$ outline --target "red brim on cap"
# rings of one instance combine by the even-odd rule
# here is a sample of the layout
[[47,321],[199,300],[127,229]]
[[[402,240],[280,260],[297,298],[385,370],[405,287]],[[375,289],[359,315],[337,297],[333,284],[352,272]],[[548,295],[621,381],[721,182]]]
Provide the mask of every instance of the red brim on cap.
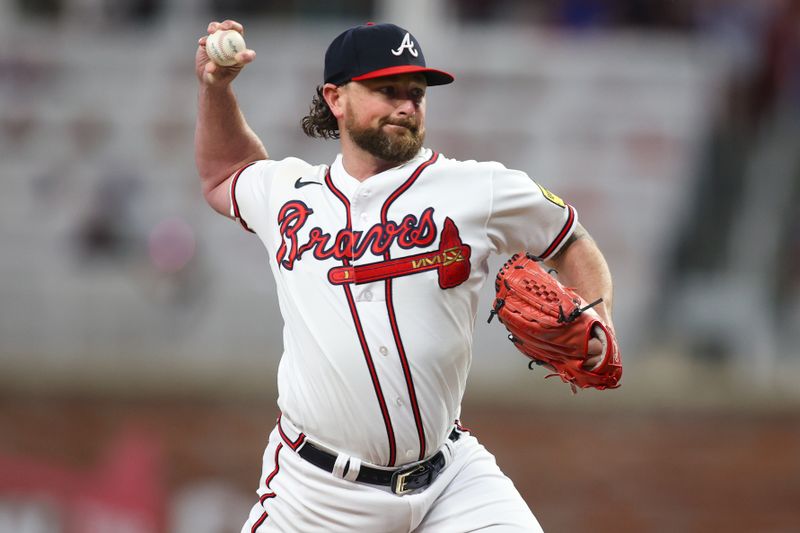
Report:
[[412,73],[421,73],[425,76],[429,86],[449,84],[455,80],[454,76],[443,71],[414,65],[401,65],[380,69],[357,76],[351,79],[357,81],[401,74]]

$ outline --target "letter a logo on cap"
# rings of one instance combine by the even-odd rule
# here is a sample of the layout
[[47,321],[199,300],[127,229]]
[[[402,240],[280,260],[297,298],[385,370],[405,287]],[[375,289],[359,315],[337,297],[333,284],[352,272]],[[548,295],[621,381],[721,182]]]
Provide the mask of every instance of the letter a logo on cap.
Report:
[[408,49],[412,56],[418,57],[418,53],[414,47],[414,43],[411,39],[410,33],[406,32],[404,37],[399,47],[395,50],[391,50],[392,54],[396,56],[400,56],[403,52],[404,49]]

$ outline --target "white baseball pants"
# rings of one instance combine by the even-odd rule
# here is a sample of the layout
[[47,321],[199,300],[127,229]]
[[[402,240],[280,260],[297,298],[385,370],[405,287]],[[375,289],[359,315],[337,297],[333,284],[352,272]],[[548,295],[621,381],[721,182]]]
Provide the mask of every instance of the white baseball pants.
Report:
[[516,532],[542,532],[540,525],[511,481],[501,472],[493,456],[470,433],[463,433],[456,442],[451,443],[452,459],[430,486],[401,496],[392,493],[389,488],[345,480],[311,464],[301,457],[284,442],[276,428],[272,433],[263,457],[263,469],[258,490],[259,500],[252,509],[241,533],[285,532],[289,533],[344,532],[371,533],[449,533],[478,531],[495,533]]

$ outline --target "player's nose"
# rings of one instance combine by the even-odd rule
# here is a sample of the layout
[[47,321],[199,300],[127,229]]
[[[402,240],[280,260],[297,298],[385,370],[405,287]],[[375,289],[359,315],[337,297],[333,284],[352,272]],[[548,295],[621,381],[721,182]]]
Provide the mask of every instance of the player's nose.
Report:
[[402,115],[407,116],[411,116],[415,114],[417,110],[417,104],[411,97],[398,99],[397,108],[397,112]]

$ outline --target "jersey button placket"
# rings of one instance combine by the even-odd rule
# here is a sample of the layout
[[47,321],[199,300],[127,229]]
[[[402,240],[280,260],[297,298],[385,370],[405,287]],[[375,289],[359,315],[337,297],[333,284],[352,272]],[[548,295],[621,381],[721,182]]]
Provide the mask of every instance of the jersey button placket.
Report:
[[[367,188],[356,191],[353,197],[352,204],[354,208],[353,217],[353,230],[362,232],[362,236],[366,234],[370,228],[368,226],[371,208],[370,203],[371,190]],[[357,293],[356,300],[360,302],[371,302],[375,300],[375,293],[368,288],[362,286],[363,290]],[[368,249],[361,257],[353,259],[353,265],[358,265],[359,263],[368,264],[376,259]]]

